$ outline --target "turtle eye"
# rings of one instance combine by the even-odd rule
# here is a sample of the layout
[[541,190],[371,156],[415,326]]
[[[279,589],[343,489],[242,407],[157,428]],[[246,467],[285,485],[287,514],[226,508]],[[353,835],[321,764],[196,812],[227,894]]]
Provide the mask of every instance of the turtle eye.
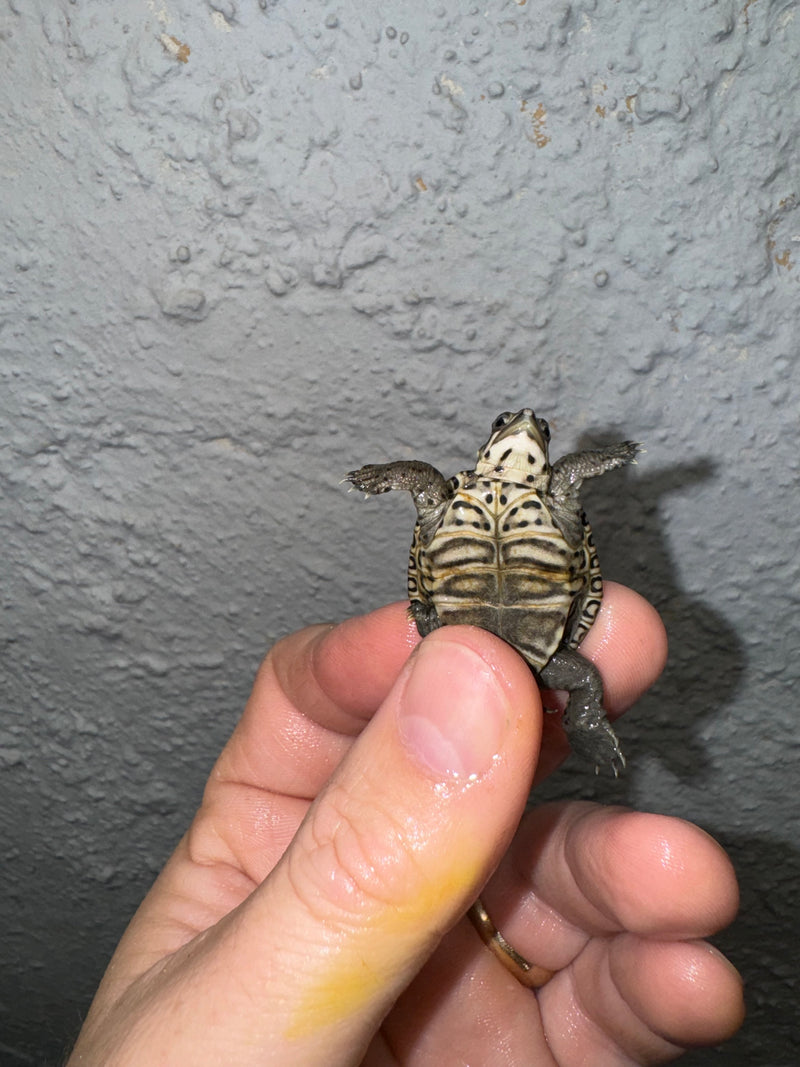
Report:
[[492,430],[495,431],[503,427],[509,421],[512,416],[512,413],[507,411],[499,415],[494,421],[492,425]]
[[537,420],[539,427],[543,434],[546,440],[549,441],[551,435],[549,426],[546,420],[541,418]]

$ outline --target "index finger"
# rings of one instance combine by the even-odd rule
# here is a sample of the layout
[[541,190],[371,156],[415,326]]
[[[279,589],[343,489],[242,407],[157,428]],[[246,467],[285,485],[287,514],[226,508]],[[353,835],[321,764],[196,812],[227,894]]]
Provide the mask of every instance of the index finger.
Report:
[[234,783],[296,798],[313,799],[391,688],[407,658],[420,639],[407,611],[407,603],[398,602],[338,624],[322,624],[305,628],[277,642],[262,663],[243,714],[214,769],[209,784]]

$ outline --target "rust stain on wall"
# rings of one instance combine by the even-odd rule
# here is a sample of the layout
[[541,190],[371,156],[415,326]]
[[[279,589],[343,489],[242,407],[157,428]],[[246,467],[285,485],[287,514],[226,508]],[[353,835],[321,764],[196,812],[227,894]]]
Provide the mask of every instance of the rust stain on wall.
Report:
[[775,263],[788,270],[792,270],[794,265],[794,264],[791,258],[791,252],[786,249],[783,253],[774,255]]
[[749,27],[749,10],[752,5],[758,1],[756,0],[747,0],[742,10],[743,18],[744,16],[745,25]]
[[792,271],[795,265],[792,256],[792,249],[787,247],[788,243],[798,239],[794,236],[795,228],[791,221],[798,206],[798,201],[796,195],[792,194],[781,199],[778,204],[778,211],[766,226],[766,244],[767,250],[776,265],[786,271]]
[[520,110],[524,113],[529,116],[532,125],[533,131],[532,137],[528,137],[540,148],[543,148],[550,142],[551,138],[546,131],[547,110],[543,104],[539,103],[533,112],[528,110],[528,102],[524,98],[521,102]]
[[191,50],[189,45],[182,42],[173,35],[162,34],[159,39],[166,51],[180,62],[186,64],[188,60]]

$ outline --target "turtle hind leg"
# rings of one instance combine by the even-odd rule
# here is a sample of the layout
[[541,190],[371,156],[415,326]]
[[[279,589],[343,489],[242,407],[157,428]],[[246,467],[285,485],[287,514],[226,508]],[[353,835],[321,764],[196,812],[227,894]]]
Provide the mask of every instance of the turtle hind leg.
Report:
[[409,615],[415,622],[420,635],[424,638],[428,634],[442,625],[441,621],[435,607],[432,603],[414,599],[412,598],[409,609]]
[[609,766],[616,778],[625,767],[625,759],[616,736],[602,706],[603,689],[600,674],[591,662],[574,650],[563,648],[556,652],[539,674],[542,684],[549,689],[568,691],[569,696],[563,720],[563,724],[571,747],[582,759],[594,764],[596,769]]

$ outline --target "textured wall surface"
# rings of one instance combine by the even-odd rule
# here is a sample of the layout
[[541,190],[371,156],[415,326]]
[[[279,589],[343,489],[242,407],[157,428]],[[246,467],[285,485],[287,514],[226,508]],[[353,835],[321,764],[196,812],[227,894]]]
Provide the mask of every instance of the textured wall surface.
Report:
[[207,771],[238,715],[261,655],[276,636],[318,619],[342,617],[402,596],[413,509],[401,496],[365,502],[338,484],[343,472],[363,462],[419,456],[450,472],[468,465],[497,412],[529,404],[552,421],[555,453],[624,435],[647,445],[639,468],[610,476],[585,494],[607,576],[630,583],[658,604],[670,630],[671,658],[663,679],[620,726],[630,771],[617,786],[565,766],[548,794],[593,796],[693,818],[729,847],[743,884],[742,918],[719,940],[746,976],[750,1020],[726,1050],[690,1053],[687,1064],[780,1067],[796,1063],[800,874],[798,776],[798,306],[800,292],[800,4],[778,0],[523,0],[300,3],[282,0],[0,0],[0,221],[0,538],[4,563],[0,623],[1,1063],[54,1064],[74,1033],[119,933],[193,812]]

